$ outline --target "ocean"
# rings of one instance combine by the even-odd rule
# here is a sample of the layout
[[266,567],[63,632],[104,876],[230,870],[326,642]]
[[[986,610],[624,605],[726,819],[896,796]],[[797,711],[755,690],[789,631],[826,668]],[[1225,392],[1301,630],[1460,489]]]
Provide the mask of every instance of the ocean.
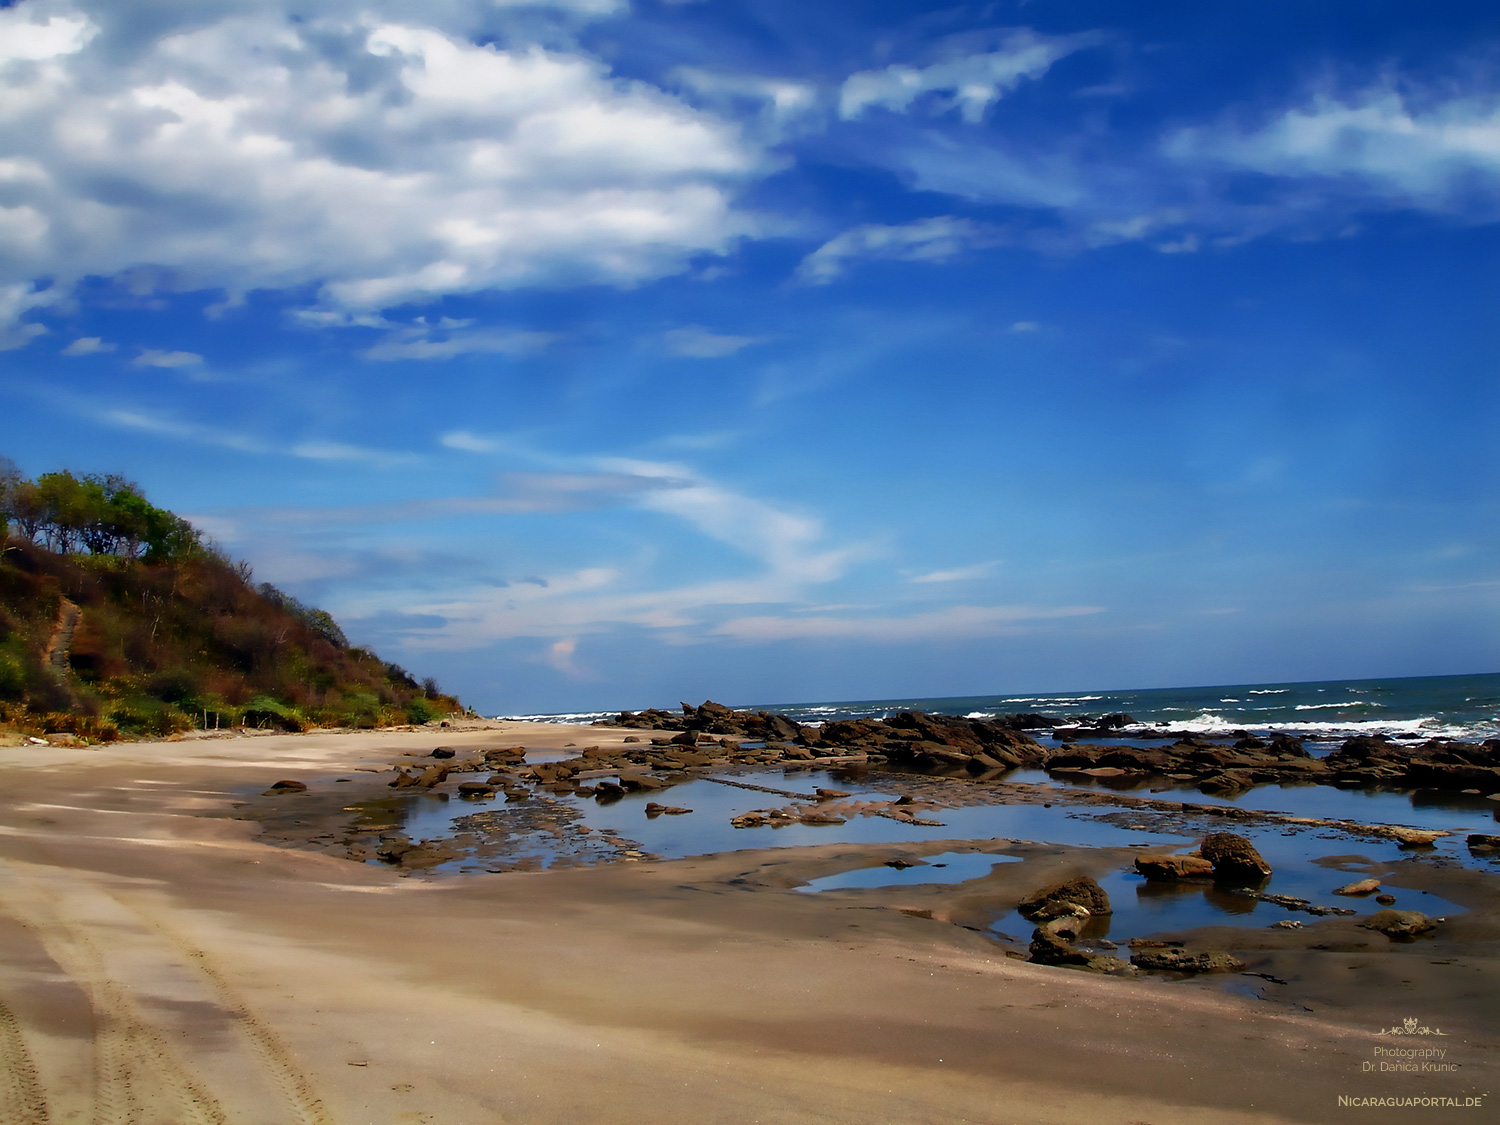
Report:
[[[1120,713],[1131,715],[1135,724],[1116,733],[1126,738],[1158,728],[1198,732],[1242,730],[1264,733],[1281,731],[1315,741],[1336,741],[1358,734],[1382,734],[1397,738],[1479,740],[1500,736],[1500,674],[1143,689],[874,700],[729,704],[741,709],[780,713],[805,724],[855,717],[885,717],[903,710],[983,718],[1022,712],[1073,720]],[[502,717],[565,722],[588,722],[614,716],[618,712],[578,712],[566,714]]]

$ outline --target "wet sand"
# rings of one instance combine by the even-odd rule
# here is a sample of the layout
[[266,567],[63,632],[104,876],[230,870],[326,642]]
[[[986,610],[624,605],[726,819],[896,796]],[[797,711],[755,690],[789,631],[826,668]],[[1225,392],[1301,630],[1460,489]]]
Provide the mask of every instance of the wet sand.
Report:
[[[970,926],[1054,877],[1115,869],[1130,852],[996,841],[984,846],[1022,857],[969,884],[799,894],[798,882],[850,866],[973,846],[973,841],[777,849],[687,859],[426,879],[317,849],[339,807],[328,795],[379,786],[402,754],[424,755],[433,747],[608,745],[631,732],[510,722],[462,729],[203,739],[91,749],[0,747],[0,1122],[501,1122],[1290,1122],[1433,1120],[1434,1108],[1340,1108],[1342,1096],[1483,1098],[1483,1107],[1442,1109],[1442,1120],[1490,1120],[1497,1101],[1497,878],[1490,873],[1412,863],[1385,877],[1466,907],[1432,939],[1399,945],[1339,918],[1313,919],[1302,929],[1177,935],[1245,951],[1255,993],[1227,992],[1224,980],[1119,979],[1026,964]],[[278,846],[239,810],[304,800],[302,847]],[[1382,1051],[1436,1045],[1456,1072],[1381,1072]],[[259,793],[280,778],[306,781],[310,794],[266,799]],[[1409,1016],[1443,1036],[1381,1036]]]

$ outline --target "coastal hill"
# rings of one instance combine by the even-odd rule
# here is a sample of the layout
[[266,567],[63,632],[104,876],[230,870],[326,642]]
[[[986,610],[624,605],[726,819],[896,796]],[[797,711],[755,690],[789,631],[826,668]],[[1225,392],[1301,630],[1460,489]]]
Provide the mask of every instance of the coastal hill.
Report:
[[252,727],[300,731],[312,726],[369,727],[430,721],[463,709],[458,700],[362,647],[351,646],[334,618],[265,583],[254,585],[248,564],[230,561],[181,517],[150,504],[136,485],[117,476],[74,476],[65,470],[28,480],[7,460],[0,457],[0,726],[27,732],[67,733],[95,741],[127,736],[164,736],[194,728]]

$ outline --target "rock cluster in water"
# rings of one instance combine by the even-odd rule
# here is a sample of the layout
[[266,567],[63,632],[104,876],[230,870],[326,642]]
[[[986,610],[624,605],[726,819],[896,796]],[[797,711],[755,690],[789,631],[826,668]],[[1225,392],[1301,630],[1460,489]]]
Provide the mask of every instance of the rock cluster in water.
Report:
[[[1347,738],[1337,751],[1321,759],[1311,756],[1300,739],[1280,733],[1266,740],[1238,731],[1231,742],[1199,734],[1151,730],[1135,734],[1162,744],[1145,747],[1075,741],[1082,737],[1099,738],[1133,724],[1130,715],[1106,715],[1085,725],[1064,726],[1060,720],[1033,714],[1003,715],[988,720],[906,712],[883,719],[868,718],[830,721],[817,727],[801,725],[783,715],[735,710],[709,701],[697,707],[684,703],[680,713],[654,709],[638,713],[626,712],[599,725],[655,730],[676,730],[766,743],[783,752],[783,760],[809,759],[835,752],[937,772],[956,769],[978,774],[1020,767],[1042,768],[1058,774],[1076,773],[1094,777],[1169,776],[1214,795],[1232,796],[1259,784],[1305,782],[1340,785],[1475,790],[1483,794],[1500,793],[1500,738],[1477,744],[1436,739],[1418,744],[1394,741],[1380,735]],[[1048,728],[1064,745],[1046,748],[1025,732]]]

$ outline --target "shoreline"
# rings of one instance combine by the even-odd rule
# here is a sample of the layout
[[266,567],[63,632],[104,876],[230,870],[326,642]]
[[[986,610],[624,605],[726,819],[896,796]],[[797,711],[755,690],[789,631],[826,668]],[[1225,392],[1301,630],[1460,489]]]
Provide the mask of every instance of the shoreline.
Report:
[[[269,842],[232,808],[281,778],[323,782],[389,768],[392,756],[514,742],[534,748],[530,761],[554,760],[574,745],[622,744],[629,729],[504,721],[438,729],[204,738],[81,749],[0,748],[0,864],[13,888],[0,917],[0,990],[54,1119],[86,1113],[96,1092],[95,1052],[121,1048],[99,1037],[101,1011],[149,1045],[124,1082],[143,1103],[169,1113],[188,1073],[230,1120],[389,1121],[701,1121],[710,1104],[724,1121],[1311,1121],[1332,1117],[1339,1096],[1402,1097],[1493,1088],[1500,1042],[1486,1002],[1496,980],[1495,875],[1438,868],[1419,878],[1469,907],[1460,931],[1414,947],[1382,948],[1342,919],[1318,920],[1320,950],[1294,948],[1278,931],[1260,931],[1270,973],[1321,999],[1313,1013],[1225,992],[1216,980],[1123,980],[1022,963],[964,925],[942,886],[797,894],[787,880],[900,851],[940,850],[954,840],[743,851],[682,859],[431,879]],[[1456,1074],[1362,1073],[1384,1030],[1410,1015],[1440,1028]],[[958,896],[1002,897],[1042,875],[1119,862],[1111,849],[1038,845]],[[1361,1108],[1358,1121],[1411,1121],[1409,1110]]]

